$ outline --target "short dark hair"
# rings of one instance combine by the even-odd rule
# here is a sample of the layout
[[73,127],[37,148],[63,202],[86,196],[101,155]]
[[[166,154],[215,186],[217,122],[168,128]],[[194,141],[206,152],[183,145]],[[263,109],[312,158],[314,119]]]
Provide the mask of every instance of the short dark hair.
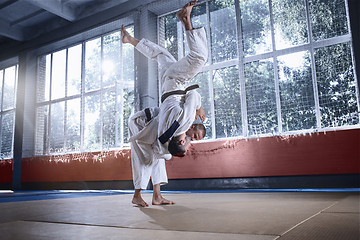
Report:
[[203,132],[203,135],[205,138],[206,134],[206,129],[204,125],[205,124],[193,124],[195,130],[199,130]]
[[179,144],[179,140],[180,140],[179,136],[176,136],[171,139],[168,146],[168,151],[169,151],[171,155],[181,157],[185,156],[186,151],[185,150],[185,146]]

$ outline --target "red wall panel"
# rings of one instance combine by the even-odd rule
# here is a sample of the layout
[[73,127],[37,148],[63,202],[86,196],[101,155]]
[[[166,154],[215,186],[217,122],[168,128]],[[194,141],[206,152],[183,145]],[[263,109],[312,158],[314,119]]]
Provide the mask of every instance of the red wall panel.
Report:
[[241,139],[215,142],[194,144],[195,145],[189,155],[183,158],[174,158],[168,165],[168,172],[169,178],[181,179],[182,178],[213,178],[236,177],[280,176],[301,175],[337,174],[360,173],[360,130],[345,130],[339,131],[284,137],[269,137],[256,139],[242,140]]
[[[343,174],[360,173],[360,129],[354,129],[284,137],[270,137],[255,139],[237,139],[222,141],[195,143],[188,155],[182,158],[175,157],[167,163],[168,178],[173,179],[207,178],[249,177],[336,174]],[[130,148],[121,150],[98,153],[87,153],[42,157],[26,158],[22,160],[22,182],[52,182],[75,181],[95,181],[132,180],[131,169]],[[12,161],[0,161],[0,182],[7,183],[11,182],[12,174]]]
[[131,166],[130,149],[124,149],[122,150],[105,152],[91,153],[78,153],[65,155],[38,157],[23,159],[22,166],[22,182],[52,182],[75,181],[100,181],[123,180],[131,179]]
[[11,183],[12,181],[12,160],[1,160],[0,163],[0,183]]

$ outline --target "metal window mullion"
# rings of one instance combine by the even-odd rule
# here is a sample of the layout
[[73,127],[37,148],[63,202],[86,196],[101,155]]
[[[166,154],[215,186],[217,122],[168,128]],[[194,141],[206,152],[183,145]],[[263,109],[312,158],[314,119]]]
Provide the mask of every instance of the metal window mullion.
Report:
[[[163,17],[159,16],[158,15],[157,28],[157,37],[159,45],[165,48],[166,48],[165,43],[165,22]],[[157,69],[158,89],[158,103],[162,102],[161,101],[162,86],[160,78],[159,70]]]
[[68,58],[69,54],[68,53],[69,49],[67,47],[66,52],[66,57],[65,74],[65,89],[64,112],[64,139],[63,146],[63,150],[64,152],[66,148],[67,138],[68,131],[67,130],[67,105],[68,101],[67,97],[68,79]]
[[248,135],[248,123],[247,106],[246,93],[245,72],[245,64],[244,60],[243,43],[242,38],[243,40],[241,21],[241,15],[240,2],[239,0],[235,0],[235,7],[236,19],[237,33],[236,37],[239,39],[237,39],[238,63],[239,71],[240,93],[241,108],[242,124],[242,128],[243,136],[247,137]]
[[85,129],[84,131],[85,123],[85,98],[85,54],[86,54],[85,47],[85,42],[83,42],[82,45],[82,54],[81,59],[82,57],[81,64],[81,95],[80,99],[81,99],[80,105],[81,103],[80,116],[80,151],[82,152],[84,149],[84,135]]
[[352,39],[351,38],[350,33],[346,35],[340,36],[327,39],[320,40],[316,42],[312,42],[312,44],[308,43],[291,47],[289,48],[281,49],[273,51],[250,56],[246,56],[244,61],[247,63],[257,61],[275,56],[288,55],[286,54],[296,53],[302,51],[311,51],[312,48],[317,48],[329,46],[336,44],[348,42]]
[[124,133],[124,113],[123,115],[124,111],[124,100],[123,93],[123,89],[121,86],[119,95],[120,97],[120,109],[119,107],[120,111],[120,123],[121,121],[120,135],[122,136],[121,139],[121,147],[124,143],[124,137],[123,139]]
[[[278,70],[277,57],[273,55],[273,68],[274,74],[275,94],[276,102],[277,116],[278,128],[278,132],[282,133],[282,126],[281,107],[280,95],[279,82],[279,77]],[[277,51],[276,50],[276,43],[275,36],[274,21],[272,5],[272,0],[269,0],[269,4],[270,20],[271,36],[272,40],[273,52]]]
[[238,60],[236,59],[231,59],[233,60],[225,61],[221,62],[213,63],[210,65],[205,65],[202,69],[202,71],[216,70],[217,69],[226,68],[231,66],[235,66],[238,65]]
[[[212,138],[216,138],[216,132],[215,107],[214,88],[213,84],[214,76],[214,71],[216,70],[210,70],[209,72],[209,76],[208,80],[209,88],[210,105],[211,119]],[[208,41],[208,62],[209,66],[213,66],[211,47],[211,40],[210,15],[209,3],[207,0],[206,5],[206,14],[207,22],[206,26],[205,26],[207,30],[206,33]]]
[[[5,76],[5,70],[7,69],[3,69],[2,87],[1,98],[0,118],[0,126],[2,126],[2,121],[4,113],[3,110],[4,93]],[[2,153],[1,155],[2,151],[2,127],[0,127],[0,160],[2,157]]]
[[214,77],[213,70],[210,70],[209,73],[209,79],[208,77],[209,85],[209,95],[211,116],[211,120],[212,138],[216,138],[216,132],[215,115],[215,105],[214,92],[213,81]]
[[16,64],[15,67],[15,71],[14,75],[15,74],[14,78],[15,80],[13,93],[14,95],[14,102],[13,109],[17,108],[16,107],[16,103],[17,99],[16,100],[17,93],[16,95],[17,91],[18,75],[18,64]]
[[281,103],[280,94],[279,77],[278,66],[278,62],[276,57],[273,57],[273,62],[275,82],[275,92],[276,102],[277,114],[278,128],[278,132],[281,133],[283,132],[282,125],[282,120]]
[[100,150],[103,150],[103,116],[104,118],[103,109],[103,99],[104,91],[102,91],[103,89],[103,66],[104,50],[103,48],[104,38],[102,35],[101,39],[100,64],[100,90],[101,88],[100,95]]
[[46,143],[45,149],[45,153],[50,153],[50,145],[51,127],[51,120],[52,98],[52,92],[53,68],[53,53],[51,54],[50,67],[50,76],[49,93],[49,97],[50,101],[48,107],[47,125],[47,132],[46,139],[45,143]]
[[[115,121],[119,122],[118,123],[118,128],[116,129],[116,133],[117,135],[119,131],[120,138],[121,138],[119,143],[121,147],[124,145],[124,127],[125,129],[124,122],[124,110],[123,91],[123,86],[119,85],[121,86],[116,87],[115,92],[116,90],[116,111],[118,114]],[[123,65],[124,60],[123,51],[123,44],[121,40],[120,42],[120,79],[123,84],[124,80],[124,76]]]
[[123,136],[119,134],[123,128],[123,122],[120,122],[118,117],[124,114],[120,111],[119,101],[118,103],[119,90],[120,86],[119,81],[122,82],[124,81],[123,70],[123,46],[122,41],[119,41],[119,45],[120,65],[120,71],[119,76],[120,74],[120,80],[116,80],[115,83],[115,145],[118,146],[120,145],[122,148],[123,144]]
[[5,77],[5,73],[6,69],[3,69],[2,75],[3,73],[2,83],[2,87],[1,91],[2,89],[1,96],[1,107],[0,105],[1,109],[0,107],[1,112],[3,112],[3,107],[4,97],[4,93]]
[[[120,86],[116,88],[116,99],[117,109],[119,109],[118,117],[117,121],[119,122],[119,127],[117,130],[117,131],[120,136],[120,141],[119,143],[121,147],[124,145],[124,127],[125,129],[124,122],[124,112],[123,91],[123,87],[121,84]],[[122,41],[120,41],[120,57],[121,55],[120,62],[120,75],[121,81],[123,84],[124,80],[124,70],[123,66],[124,62],[124,57],[123,46],[124,48]]]
[[[14,92],[14,96],[15,96],[13,109],[14,113],[13,118],[12,135],[13,134],[11,147],[11,151],[13,154],[14,150],[14,138],[15,134],[16,114],[16,106],[17,98],[16,100],[17,93],[18,75],[18,70],[19,66],[17,63],[15,66],[15,77]],[[2,150],[1,148],[2,144],[1,143],[0,150],[0,154]],[[0,126],[2,126],[2,124],[0,121]],[[2,138],[2,135],[0,135],[0,138]]]
[[310,47],[311,65],[312,76],[313,86],[314,97],[315,107],[315,112],[317,125],[317,129],[321,129],[321,116],[320,111],[319,96],[317,82],[316,71],[315,60],[314,51],[315,49],[313,41],[311,23],[310,14],[310,10],[309,1],[307,0],[303,0],[305,1],[306,9],[307,20],[308,34],[308,39]]

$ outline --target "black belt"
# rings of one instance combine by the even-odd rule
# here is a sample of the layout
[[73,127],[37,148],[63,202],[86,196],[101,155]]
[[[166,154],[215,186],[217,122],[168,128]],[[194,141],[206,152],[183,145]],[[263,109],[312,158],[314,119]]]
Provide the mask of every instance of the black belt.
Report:
[[187,93],[188,91],[193,90],[200,87],[199,86],[198,84],[194,84],[196,85],[192,85],[188,87],[184,90],[177,90],[169,92],[163,94],[161,98],[161,102],[164,102],[166,98],[172,95],[183,95]]
[[146,119],[147,123],[148,122],[150,121],[152,117],[151,118],[151,113],[149,108],[147,108],[143,111],[145,111]]

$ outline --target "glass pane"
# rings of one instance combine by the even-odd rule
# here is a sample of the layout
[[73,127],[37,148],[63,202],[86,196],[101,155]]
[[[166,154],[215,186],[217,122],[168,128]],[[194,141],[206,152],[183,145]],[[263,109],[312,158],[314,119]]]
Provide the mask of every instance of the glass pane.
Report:
[[49,107],[47,106],[37,107],[36,117],[36,121],[35,142],[35,155],[40,155],[48,153],[47,148],[48,125],[48,121]]
[[80,44],[75,46],[68,49],[68,68],[67,89],[67,96],[71,96],[73,95],[80,94],[81,90],[81,72],[82,66],[81,68],[82,58],[82,45]]
[[44,86],[43,84],[45,90],[44,95],[45,93],[44,98],[43,100],[46,101],[50,100],[50,91],[51,73],[51,54],[50,54],[46,56],[46,67],[45,72],[46,76],[45,77],[45,81]]
[[305,1],[293,0],[273,0],[272,3],[274,20],[275,40],[276,49],[282,49],[306,43],[308,40],[307,22],[306,17],[306,12]]
[[50,136],[50,152],[52,153],[63,152],[64,150],[64,112],[65,106],[64,102],[60,102],[51,105],[51,109]]
[[81,107],[81,103],[80,98],[76,98],[78,99],[68,100],[67,103],[67,116],[66,129],[67,133],[66,142],[66,149],[72,151],[76,151],[80,150],[81,139],[80,136],[80,125]]
[[217,0],[218,1],[212,1],[209,3],[210,11],[211,37],[212,62],[219,62],[234,59],[237,57],[236,17],[235,13],[234,0],[221,1]]
[[359,124],[359,117],[356,94],[356,82],[354,76],[354,71],[352,62],[351,49],[350,43],[345,43],[317,49],[315,53],[316,74],[318,86],[321,118],[322,127],[333,127],[347,125]]
[[10,111],[5,114],[2,115],[1,130],[1,157],[8,158],[13,158],[13,149],[14,131],[14,127],[15,111]]
[[131,114],[134,110],[134,88],[128,87],[130,88],[123,89],[118,97],[118,103],[121,104],[120,110],[121,108],[120,114],[123,114],[122,118],[120,115],[120,119],[119,123],[121,124],[122,122],[122,126],[119,126],[119,130],[121,134],[118,136],[123,136],[123,142],[126,143],[128,142],[128,121]]
[[[123,68],[123,73],[122,80],[124,81],[120,82],[120,86],[124,86],[124,88],[133,88],[134,86],[134,76],[135,78],[134,71],[134,47],[129,44],[123,44],[122,47],[122,56],[123,62],[122,60]],[[127,30],[132,36],[133,34],[133,27],[129,28],[127,28]]]
[[100,150],[101,146],[100,145],[101,127],[100,108],[100,95],[92,95],[94,96],[89,96],[85,97],[85,105],[84,128],[84,149],[88,151],[95,150]]
[[52,76],[51,87],[51,99],[57,99],[65,97],[65,85],[66,65],[66,50],[64,50],[53,53]]
[[312,31],[314,40],[320,40],[343,35],[348,33],[348,29],[346,11],[345,0],[331,0],[333,1],[325,0],[309,0],[310,4],[310,12]]
[[179,33],[178,29],[178,25],[181,26],[176,16],[176,12],[163,17],[159,20],[162,25],[162,30],[161,28],[163,34],[160,35],[160,40],[164,43],[162,43],[165,48],[176,58],[174,59],[178,59],[178,53],[179,49],[178,48],[179,44],[178,39],[181,38],[182,34],[181,27]]
[[202,72],[195,76],[192,80],[190,84],[190,85],[195,84],[197,84],[201,87],[197,90],[201,96],[202,100],[202,106],[206,113],[206,120],[204,124],[206,128],[206,136],[203,138],[206,139],[212,138],[212,121],[211,121],[213,113],[211,111],[211,102],[209,88],[209,81],[210,77],[209,72]]
[[45,55],[38,58],[38,63],[37,84],[37,100],[38,102],[49,101],[50,97],[49,95],[50,91],[50,83],[51,63],[51,54],[45,56]]
[[86,42],[85,47],[85,91],[89,91],[99,89],[101,85],[101,38],[99,38]]
[[273,62],[270,60],[262,60],[254,62],[245,65],[246,96],[247,106],[248,125],[249,135],[255,135],[269,133],[273,133],[277,131],[277,116],[276,109],[275,90],[274,77]]
[[15,99],[16,93],[15,89],[16,83],[16,70],[17,70],[16,66],[15,66],[5,69],[5,74],[3,94],[3,110],[11,109],[15,108]]
[[[204,3],[200,4],[198,4],[193,8],[191,17],[193,29],[194,28],[206,27],[207,22],[206,11],[206,4]],[[181,26],[183,26],[182,23]],[[185,29],[184,27],[183,29]]]
[[103,149],[106,149],[111,148],[116,146],[116,113],[117,115],[116,108],[116,96],[115,91],[111,91],[109,92],[105,92],[103,98],[107,100],[103,101],[102,108],[103,119],[102,123],[103,135]]
[[219,69],[214,72],[213,84],[214,88],[215,121],[216,129],[216,137],[218,138],[238,136],[242,135],[241,105],[240,93],[239,74],[237,67],[229,67],[227,68]]
[[270,23],[270,16],[268,0],[240,0],[241,16],[241,20],[243,35],[243,43],[244,51],[245,55],[251,55],[260,54],[272,50],[272,45]]
[[[120,63],[120,44],[121,36],[120,32],[116,32],[111,34],[103,37],[104,41],[103,45],[104,57],[102,65],[103,81],[103,87],[107,87],[110,86],[115,85],[116,81],[120,79],[120,72],[121,68]],[[124,59],[125,62],[129,60],[130,59]]]
[[316,128],[316,123],[315,106],[312,79],[310,53],[308,52],[301,52],[282,56],[277,58],[279,70],[279,81],[281,105],[281,112],[283,128],[283,131],[287,131]]

